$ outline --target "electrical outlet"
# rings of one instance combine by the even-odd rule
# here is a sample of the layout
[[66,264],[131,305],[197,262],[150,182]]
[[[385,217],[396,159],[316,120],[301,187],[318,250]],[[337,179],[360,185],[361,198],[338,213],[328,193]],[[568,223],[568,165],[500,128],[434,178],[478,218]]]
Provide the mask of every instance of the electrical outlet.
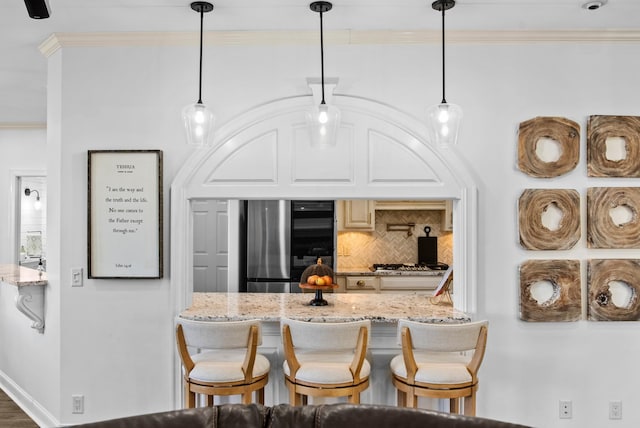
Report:
[[84,413],[84,396],[82,395],[72,395],[72,413],[75,414],[80,414]]
[[570,401],[565,401],[561,400],[559,403],[559,418],[562,419],[571,419],[572,417],[572,402]]
[[622,405],[621,401],[610,401],[609,404],[609,419],[622,419]]

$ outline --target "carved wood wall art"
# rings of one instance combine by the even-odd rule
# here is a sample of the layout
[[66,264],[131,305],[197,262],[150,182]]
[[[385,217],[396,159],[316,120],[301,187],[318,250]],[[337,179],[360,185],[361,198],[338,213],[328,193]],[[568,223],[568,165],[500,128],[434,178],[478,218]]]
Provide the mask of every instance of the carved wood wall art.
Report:
[[[634,187],[597,187],[587,189],[587,242],[589,248],[640,248],[640,188]],[[611,216],[611,210],[621,207],[630,212],[629,221],[622,224],[616,224]]]
[[[526,189],[519,198],[519,227],[520,243],[523,248],[530,250],[564,250],[572,248],[580,238],[580,196],[576,190],[568,189]],[[562,214],[558,228],[554,230],[550,230],[543,224],[542,215],[552,206],[557,207]]]
[[[607,116],[595,115],[589,117],[587,125],[587,164],[588,176],[595,177],[640,177],[640,116]],[[607,138],[618,137],[624,139],[626,155],[623,159],[608,159],[607,154]]]
[[[588,267],[588,319],[596,321],[635,321],[640,320],[640,300],[639,296],[640,290],[640,260],[636,259],[625,260],[621,259],[601,259],[597,260],[589,260]],[[619,281],[624,283],[632,289],[631,296],[625,307],[619,307],[614,304],[610,287],[611,281]]]
[[[582,311],[582,304],[580,274],[580,262],[576,260],[528,260],[521,264],[519,269],[520,279],[520,318],[525,321],[552,322],[560,322],[577,321],[581,319]],[[552,297],[544,302],[540,303],[532,297],[531,290],[532,285],[540,281],[547,281],[551,283],[554,289]]]
[[[518,166],[521,171],[531,176],[545,178],[556,177],[568,173],[576,167],[579,161],[580,139],[579,123],[560,117],[537,117],[520,123],[518,143]],[[536,153],[536,147],[540,138],[549,138],[559,143],[561,148],[561,154],[557,161],[546,162],[538,157]]]

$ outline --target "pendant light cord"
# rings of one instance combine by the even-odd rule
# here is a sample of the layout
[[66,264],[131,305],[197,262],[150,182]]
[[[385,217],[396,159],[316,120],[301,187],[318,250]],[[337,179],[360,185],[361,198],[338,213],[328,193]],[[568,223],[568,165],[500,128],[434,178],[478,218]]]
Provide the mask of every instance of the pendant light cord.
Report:
[[445,91],[445,9],[445,5],[443,1],[442,8],[442,104],[446,104]]
[[323,13],[321,9],[319,13],[320,17],[320,41],[321,63],[321,79],[322,99],[321,104],[325,104],[325,93],[324,70],[324,56],[323,33]]
[[205,7],[201,6],[200,11],[200,40],[199,63],[199,93],[198,104],[202,104],[202,96],[201,98],[202,90],[202,77],[203,55],[203,26],[204,8]]

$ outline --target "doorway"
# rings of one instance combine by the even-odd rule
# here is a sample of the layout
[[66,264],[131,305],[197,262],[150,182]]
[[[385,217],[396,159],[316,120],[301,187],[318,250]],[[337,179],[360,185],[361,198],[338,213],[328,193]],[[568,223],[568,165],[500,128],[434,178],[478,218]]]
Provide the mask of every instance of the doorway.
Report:
[[46,175],[18,175],[16,179],[16,236],[15,240],[16,244],[15,252],[17,264],[29,268],[46,270],[46,231],[47,227],[46,202],[47,193],[46,184]]
[[228,200],[206,199],[192,201],[191,205],[193,217],[194,230],[193,237],[193,292],[228,292],[229,227]]

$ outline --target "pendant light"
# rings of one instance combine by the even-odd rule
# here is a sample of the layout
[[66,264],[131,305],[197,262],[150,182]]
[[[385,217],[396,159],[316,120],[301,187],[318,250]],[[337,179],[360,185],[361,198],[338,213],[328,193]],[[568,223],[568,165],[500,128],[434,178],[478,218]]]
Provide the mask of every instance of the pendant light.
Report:
[[212,11],[214,7],[211,3],[201,1],[197,1],[190,4],[191,9],[200,13],[200,40],[199,63],[199,90],[198,101],[194,104],[189,105],[184,108],[182,112],[188,143],[196,147],[200,147],[208,145],[211,137],[215,119],[213,114],[202,102],[202,70],[203,48],[203,24],[204,14]]
[[432,8],[442,13],[442,100],[440,104],[430,107],[427,111],[427,122],[432,139],[434,141],[442,147],[447,147],[456,143],[459,126],[463,115],[462,110],[458,105],[452,104],[447,102],[445,96],[445,11],[455,6],[455,0],[437,0],[432,3]]
[[324,58],[323,25],[323,14],[332,9],[332,3],[325,1],[317,1],[311,3],[309,7],[313,11],[319,13],[320,21],[320,43],[321,65],[321,90],[322,98],[319,105],[314,105],[307,115],[307,120],[311,136],[311,142],[312,146],[319,147],[335,145],[340,117],[340,112],[338,108],[332,105],[327,104],[325,98]]

